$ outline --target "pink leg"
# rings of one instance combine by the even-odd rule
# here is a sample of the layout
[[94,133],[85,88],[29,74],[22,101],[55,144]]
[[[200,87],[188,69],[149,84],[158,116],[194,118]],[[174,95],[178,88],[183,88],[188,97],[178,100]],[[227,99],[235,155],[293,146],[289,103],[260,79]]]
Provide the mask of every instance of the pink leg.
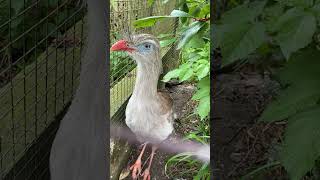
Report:
[[155,152],[157,148],[157,147],[153,145],[152,148],[152,152],[150,156],[150,159],[148,167],[146,168],[142,175],[143,175],[143,180],[150,180],[151,178],[150,174],[150,170],[153,158],[155,154]]
[[130,168],[131,171],[132,169],[132,177],[133,179],[137,179],[138,176],[141,172],[141,159],[146,147],[147,143],[146,142],[143,146],[142,150],[137,159],[135,163],[136,164],[133,164]]

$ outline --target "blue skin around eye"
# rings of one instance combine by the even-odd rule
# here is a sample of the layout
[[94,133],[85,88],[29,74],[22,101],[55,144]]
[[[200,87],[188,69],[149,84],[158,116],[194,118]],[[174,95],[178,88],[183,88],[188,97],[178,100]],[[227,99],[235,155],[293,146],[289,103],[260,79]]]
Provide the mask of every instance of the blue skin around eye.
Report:
[[[137,46],[139,52],[142,53],[147,53],[151,52],[152,48],[153,50],[153,45],[148,43],[144,43]],[[149,45],[149,48],[144,47],[147,45]]]

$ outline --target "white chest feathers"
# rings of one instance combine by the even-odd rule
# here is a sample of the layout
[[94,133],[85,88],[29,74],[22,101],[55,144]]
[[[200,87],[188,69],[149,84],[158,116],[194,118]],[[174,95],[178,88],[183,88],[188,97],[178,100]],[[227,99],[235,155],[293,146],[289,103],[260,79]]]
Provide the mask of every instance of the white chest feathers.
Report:
[[159,143],[167,138],[173,131],[173,127],[172,110],[164,114],[161,114],[158,102],[151,99],[143,98],[136,98],[132,97],[129,101],[126,110],[126,124],[137,137],[137,139],[141,142]]

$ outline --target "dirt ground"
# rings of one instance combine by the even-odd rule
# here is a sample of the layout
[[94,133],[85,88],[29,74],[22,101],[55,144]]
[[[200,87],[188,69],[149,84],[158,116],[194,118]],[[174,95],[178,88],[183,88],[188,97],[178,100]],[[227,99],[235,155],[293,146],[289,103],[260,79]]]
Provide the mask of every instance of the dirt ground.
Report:
[[[181,137],[188,133],[188,132],[192,131],[195,126],[194,124],[198,122],[196,118],[187,118],[193,111],[195,106],[195,102],[191,100],[192,95],[195,89],[194,85],[188,84],[182,84],[166,88],[169,90],[170,94],[174,101],[176,108],[175,112],[179,112],[178,117],[179,117],[176,121],[174,125],[175,130],[173,134],[166,140],[172,143],[176,142],[174,137]],[[170,154],[165,152],[157,151],[152,165],[151,174],[151,180],[158,180],[175,179],[169,175],[165,175],[165,165],[168,159],[175,154]],[[120,179],[131,180],[131,176],[129,168],[134,163],[140,152],[139,146],[137,143],[132,151],[128,161],[127,166],[122,172]],[[142,163],[146,162],[149,156],[151,151],[151,147],[147,146],[146,152],[143,156]],[[172,172],[181,170],[181,168],[176,169],[170,169],[172,174]],[[184,178],[192,179],[192,177],[186,177]],[[143,166],[147,168],[147,163]],[[142,177],[138,178],[142,180]],[[143,168],[142,173],[144,169]]]
[[[264,165],[273,158],[276,159],[276,154],[274,150],[281,141],[286,123],[281,122],[275,123],[267,123],[257,122],[258,118],[267,104],[277,92],[278,84],[271,80],[267,74],[264,78],[254,71],[248,71],[248,69],[244,69],[236,72],[219,74],[216,77],[214,95],[212,124],[213,130],[212,140],[214,145],[212,149],[214,164],[213,175],[214,173],[214,179],[227,180],[239,179],[243,176],[249,173],[255,169]],[[287,179],[283,169],[279,167],[252,179],[264,179],[268,180],[275,179]]]

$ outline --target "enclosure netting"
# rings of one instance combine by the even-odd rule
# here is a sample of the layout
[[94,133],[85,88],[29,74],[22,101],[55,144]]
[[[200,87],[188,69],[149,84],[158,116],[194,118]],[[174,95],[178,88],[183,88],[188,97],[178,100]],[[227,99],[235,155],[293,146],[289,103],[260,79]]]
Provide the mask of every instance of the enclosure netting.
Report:
[[45,179],[48,175],[48,160],[51,143],[54,137],[57,126],[53,127],[53,123],[69,103],[77,87],[80,68],[80,55],[83,48],[84,18],[86,7],[82,5],[82,1],[76,0],[0,0],[0,128],[0,179],[21,179],[25,180],[30,179]]
[[[86,8],[81,0],[0,0],[0,179],[46,179],[48,175],[48,162],[51,144],[58,126],[57,121],[61,119],[66,108],[70,102],[78,86],[81,63],[81,54],[83,49],[86,31],[85,20]],[[138,0],[129,1],[111,1],[110,21],[111,25],[110,36],[111,44],[122,38],[123,29],[129,28],[133,30],[132,23],[137,19],[150,16],[161,15],[169,15],[176,5],[176,0],[166,2],[159,0],[152,1]],[[111,53],[110,61],[111,67],[111,99],[111,119],[123,120],[123,108],[133,89],[136,71],[134,62],[124,53]],[[163,34],[175,34],[175,30],[178,24],[177,20],[173,18],[161,21],[151,28],[135,30],[136,34],[140,32],[150,33],[156,36]],[[170,66],[172,58],[177,56],[173,45],[161,49],[165,69]]]

